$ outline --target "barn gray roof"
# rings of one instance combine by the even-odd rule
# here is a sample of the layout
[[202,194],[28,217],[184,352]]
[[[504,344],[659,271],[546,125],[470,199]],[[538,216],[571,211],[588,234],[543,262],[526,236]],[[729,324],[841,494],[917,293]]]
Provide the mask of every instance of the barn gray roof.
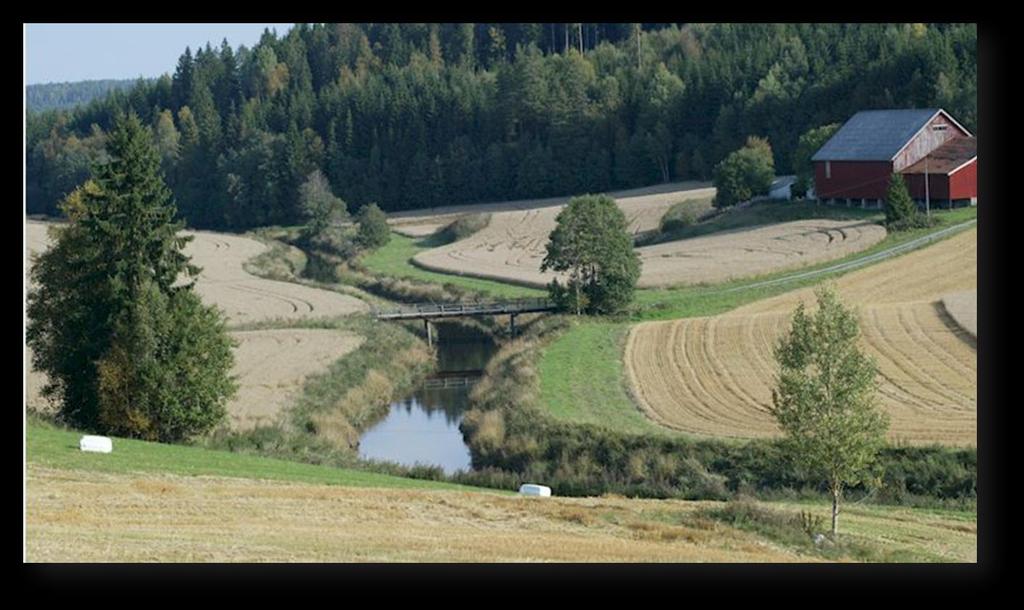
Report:
[[845,123],[812,157],[812,161],[890,161],[916,133],[940,110],[936,109],[899,109],[897,110],[875,110],[858,112]]

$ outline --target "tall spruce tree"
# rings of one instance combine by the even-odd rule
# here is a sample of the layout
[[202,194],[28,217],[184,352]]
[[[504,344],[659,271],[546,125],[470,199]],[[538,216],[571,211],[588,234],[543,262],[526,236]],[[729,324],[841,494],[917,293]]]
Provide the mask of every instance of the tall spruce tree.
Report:
[[224,403],[236,388],[229,374],[233,361],[230,339],[218,310],[202,305],[187,278],[200,272],[182,251],[190,238],[178,234],[183,224],[172,221],[177,210],[160,175],[160,158],[149,133],[134,114],[118,117],[106,147],[110,161],[93,168],[94,179],[65,203],[69,226],[54,231],[55,246],[39,256],[32,270],[33,287],[29,295],[27,340],[33,351],[35,367],[50,377],[43,394],[57,400],[61,417],[83,429],[163,441],[183,440],[206,431],[224,416]]

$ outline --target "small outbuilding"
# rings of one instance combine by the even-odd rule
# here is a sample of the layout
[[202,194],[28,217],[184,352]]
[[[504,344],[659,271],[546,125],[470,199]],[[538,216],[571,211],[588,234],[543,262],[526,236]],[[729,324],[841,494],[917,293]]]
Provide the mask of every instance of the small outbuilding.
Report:
[[[933,205],[976,204],[976,138],[943,109],[896,109],[857,112],[812,156],[815,172],[815,191],[819,201],[864,207],[882,207],[891,173],[902,173],[906,178],[912,197],[923,205],[927,197]],[[928,189],[924,189],[926,172]]]

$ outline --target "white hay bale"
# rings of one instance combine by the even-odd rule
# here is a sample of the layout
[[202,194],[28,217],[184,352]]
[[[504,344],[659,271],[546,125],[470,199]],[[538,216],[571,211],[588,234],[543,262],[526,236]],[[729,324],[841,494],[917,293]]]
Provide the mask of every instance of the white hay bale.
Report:
[[519,494],[530,496],[551,497],[551,491],[550,487],[534,484],[523,484],[519,489]]
[[112,453],[112,442],[110,438],[101,436],[93,436],[85,435],[80,441],[80,450],[82,451],[106,453]]

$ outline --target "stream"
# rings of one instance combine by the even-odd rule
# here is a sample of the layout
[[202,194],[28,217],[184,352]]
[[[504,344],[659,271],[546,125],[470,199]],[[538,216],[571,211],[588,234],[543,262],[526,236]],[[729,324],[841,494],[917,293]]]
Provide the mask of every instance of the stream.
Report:
[[453,324],[438,323],[435,327],[437,332],[438,371],[429,377],[409,396],[392,404],[386,417],[363,433],[359,445],[359,456],[364,459],[395,462],[409,467],[416,464],[440,466],[446,474],[471,469],[471,456],[459,428],[463,413],[469,408],[469,393],[480,378],[487,362],[497,349],[492,339],[484,333]]

